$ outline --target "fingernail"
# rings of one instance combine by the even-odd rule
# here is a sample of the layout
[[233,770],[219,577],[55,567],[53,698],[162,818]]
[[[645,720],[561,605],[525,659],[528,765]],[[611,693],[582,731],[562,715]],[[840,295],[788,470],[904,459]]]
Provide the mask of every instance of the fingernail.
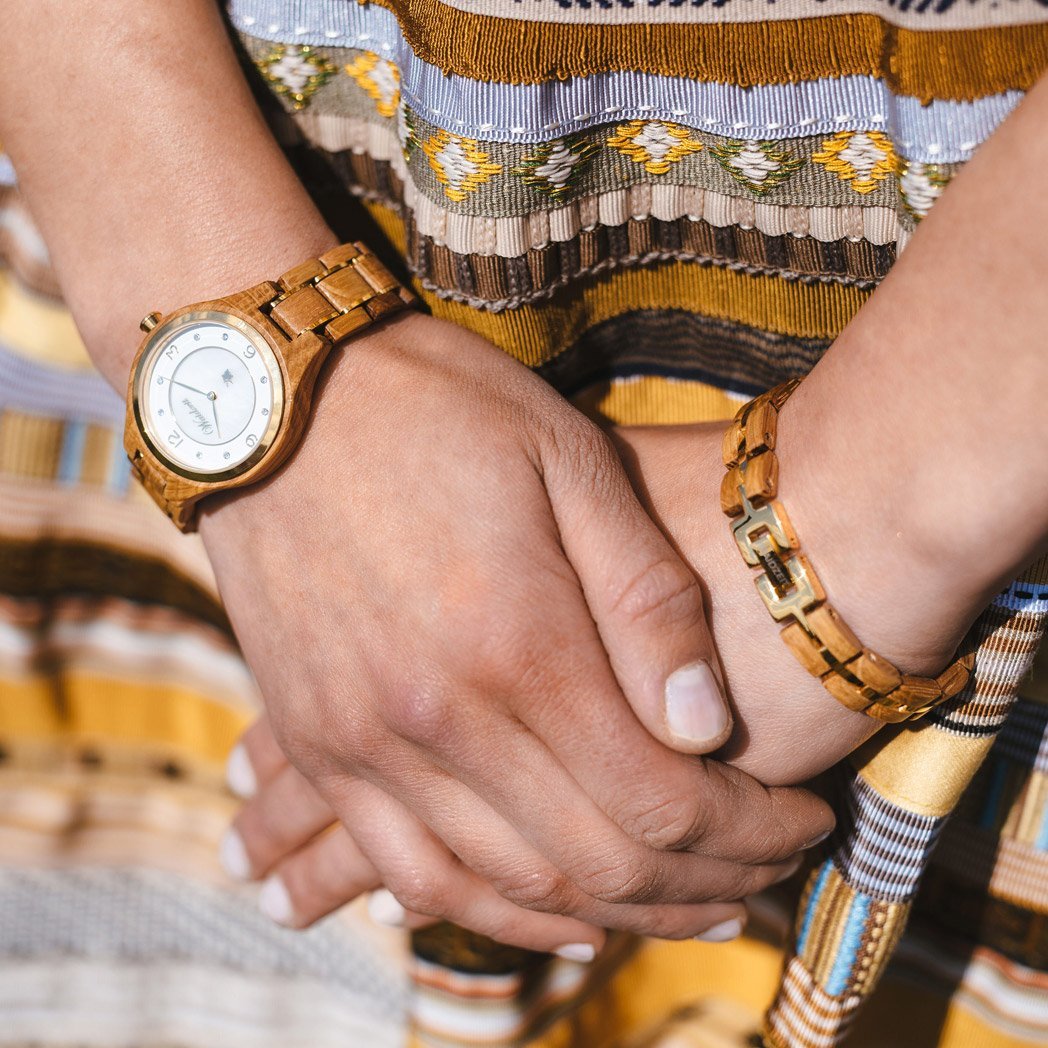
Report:
[[371,893],[368,900],[368,911],[372,920],[381,925],[392,927],[401,927],[405,924],[406,913],[405,909],[387,889],[378,889]]
[[285,885],[279,876],[273,875],[266,880],[261,889],[258,900],[258,906],[262,913],[276,923],[285,926],[291,925],[294,920],[294,912],[290,896]]
[[811,848],[825,841],[832,833],[835,827],[830,827],[830,828],[821,833],[808,843],[807,848]]
[[220,864],[231,878],[242,881],[249,880],[251,876],[251,864],[241,837],[234,829],[230,828],[226,832],[221,841],[219,851]]
[[791,861],[780,875],[771,883],[779,883],[787,880],[796,874],[804,862],[804,853],[798,855]]
[[705,743],[722,735],[728,723],[727,705],[713,671],[708,663],[699,661],[680,668],[670,675],[665,686],[666,720],[670,731],[679,738],[693,744]]
[[257,780],[245,747],[239,742],[231,752],[227,761],[226,770],[226,778],[228,786],[235,795],[243,799],[249,799],[255,795],[257,788]]
[[739,918],[733,918],[713,926],[700,935],[695,936],[695,940],[714,943],[726,942],[735,939],[742,933],[743,923]]
[[567,944],[555,950],[556,955],[564,959],[581,963],[588,963],[592,962],[596,954],[595,948],[592,944],[580,943],[575,943],[571,944]]

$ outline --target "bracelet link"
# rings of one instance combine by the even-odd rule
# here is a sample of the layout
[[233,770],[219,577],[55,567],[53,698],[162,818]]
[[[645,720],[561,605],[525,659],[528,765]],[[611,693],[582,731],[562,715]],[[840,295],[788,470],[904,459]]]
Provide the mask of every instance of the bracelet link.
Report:
[[843,705],[882,721],[897,722],[917,718],[960,692],[967,684],[975,662],[972,651],[959,657],[935,679],[903,674],[888,660],[865,647],[827,601],[817,574],[800,551],[800,544],[783,506],[776,500],[779,476],[778,459],[774,452],[780,411],[800,380],[792,380],[752,400],[739,410],[725,433],[721,450],[727,471],[722,479],[720,498],[722,509],[732,520],[732,532],[743,559],[751,567],[764,569],[754,579],[759,594],[774,619],[786,623],[779,634],[801,664]]

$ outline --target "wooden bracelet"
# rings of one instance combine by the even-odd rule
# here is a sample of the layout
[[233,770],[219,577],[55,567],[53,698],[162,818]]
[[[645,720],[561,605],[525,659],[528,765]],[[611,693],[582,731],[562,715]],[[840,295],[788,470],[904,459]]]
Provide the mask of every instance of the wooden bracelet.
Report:
[[777,500],[779,465],[774,452],[779,411],[800,381],[794,379],[754,399],[738,412],[724,436],[723,457],[727,471],[721,485],[721,507],[733,520],[732,533],[747,564],[764,570],[755,578],[757,590],[774,619],[787,622],[780,635],[802,665],[844,706],[882,721],[895,722],[914,719],[959,693],[968,681],[974,664],[974,652],[959,657],[936,679],[902,674],[890,661],[864,647],[826,599],[826,595],[809,561],[801,554],[799,542],[783,506]]

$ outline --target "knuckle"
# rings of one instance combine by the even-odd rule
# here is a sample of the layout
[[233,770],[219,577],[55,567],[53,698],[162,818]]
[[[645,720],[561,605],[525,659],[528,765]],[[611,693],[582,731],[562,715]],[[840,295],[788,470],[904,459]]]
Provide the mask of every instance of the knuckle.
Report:
[[569,476],[587,476],[599,480],[619,461],[609,438],[594,424],[583,415],[573,413],[569,415],[558,414],[554,423],[551,419],[545,431],[546,452],[553,456],[555,463]]
[[533,629],[512,615],[502,620],[502,625],[494,627],[478,639],[471,662],[471,679],[486,693],[505,696],[526,689],[527,685],[541,675],[543,645]]
[[684,851],[690,849],[706,836],[709,825],[710,811],[696,796],[679,796],[665,799],[645,805],[620,817],[620,825],[629,836],[654,849],[661,851]]
[[648,866],[625,859],[618,859],[607,866],[582,873],[576,879],[581,890],[598,901],[614,904],[641,904],[651,901],[657,894],[659,879],[657,872]]
[[550,868],[533,868],[494,878],[492,884],[501,896],[520,907],[541,912],[564,913],[569,909],[575,897],[575,892],[571,883],[565,875],[556,869]]
[[455,704],[447,687],[430,681],[412,681],[398,688],[392,688],[384,698],[382,715],[386,724],[393,733],[408,741],[427,746],[438,745],[453,735],[455,728]]
[[682,562],[669,555],[649,562],[611,594],[610,605],[612,611],[633,625],[656,622],[663,626],[694,627],[704,621],[704,608],[701,590],[695,577]]
[[417,867],[400,870],[386,877],[386,886],[405,909],[429,916],[445,916],[448,900],[447,892],[442,878],[431,870],[427,870]]

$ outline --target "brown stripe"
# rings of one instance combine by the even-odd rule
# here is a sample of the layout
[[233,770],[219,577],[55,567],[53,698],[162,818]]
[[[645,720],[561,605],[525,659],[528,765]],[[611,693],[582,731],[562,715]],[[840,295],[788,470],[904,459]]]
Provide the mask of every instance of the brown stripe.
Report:
[[112,596],[144,604],[168,607],[216,627],[231,637],[232,630],[220,603],[194,582],[163,561],[92,543],[62,541],[43,538],[36,540],[0,539],[0,592],[17,598],[56,599],[74,595],[100,597]]
[[896,91],[928,101],[934,98],[968,100],[1004,91],[1030,88],[1048,63],[1048,25],[1040,24],[953,31],[899,29],[872,15],[848,15],[754,23],[587,25],[547,23],[474,15],[431,0],[374,0],[397,15],[407,42],[419,57],[447,72],[483,81],[530,83],[623,70],[733,84],[744,87],[865,74],[882,79]]
[[596,271],[669,260],[694,262],[738,269],[749,273],[773,275],[806,283],[837,283],[864,289],[874,288],[889,270],[896,256],[895,245],[864,244],[860,252],[846,240],[827,243],[791,235],[773,236],[735,226],[717,228],[705,222],[682,218],[669,222],[653,218],[632,220],[621,226],[584,231],[570,241],[556,242],[513,259],[496,255],[458,254],[419,232],[411,215],[407,217],[409,254],[408,264],[428,289],[478,307],[497,311],[541,300],[563,285]]
[[559,354],[539,368],[539,373],[566,396],[572,397],[597,384],[632,375],[651,374],[700,381],[750,396],[810,371],[829,345],[829,340],[809,340],[773,334],[753,327],[683,311],[641,310],[619,316],[589,328]]

